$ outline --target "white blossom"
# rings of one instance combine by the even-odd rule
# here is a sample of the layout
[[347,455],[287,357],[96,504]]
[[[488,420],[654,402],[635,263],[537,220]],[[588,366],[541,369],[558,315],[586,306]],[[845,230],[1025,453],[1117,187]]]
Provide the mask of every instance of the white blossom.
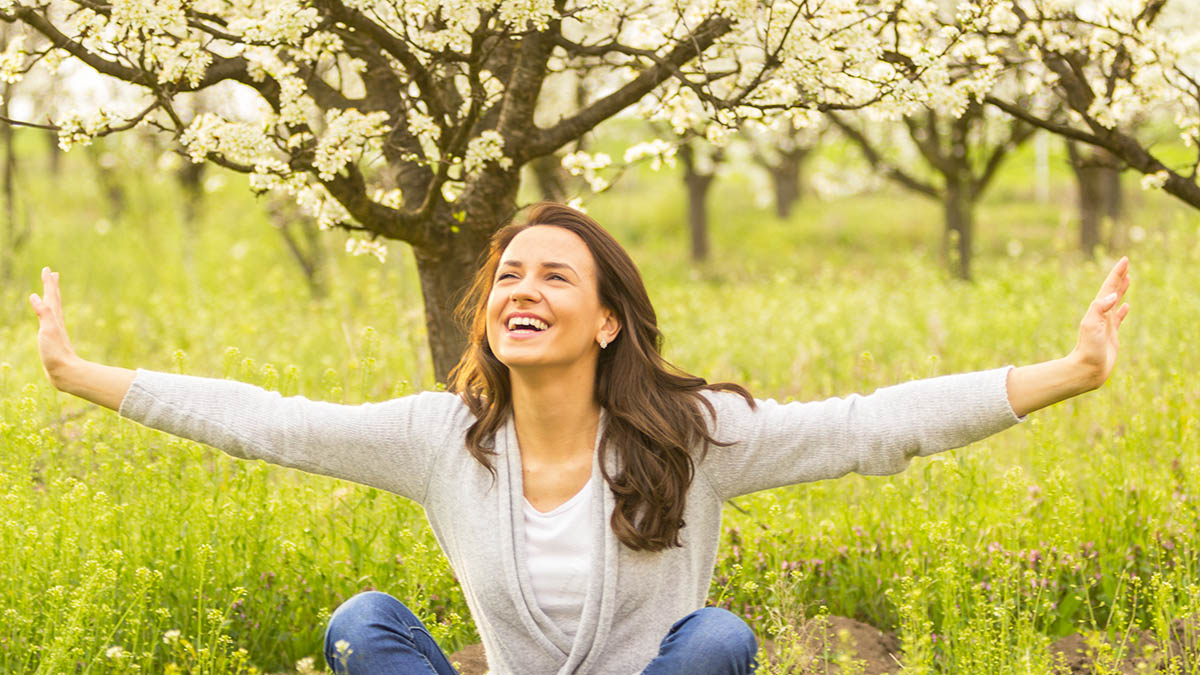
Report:
[[355,256],[368,255],[374,255],[380,263],[385,262],[388,250],[386,244],[378,240],[370,240],[358,238],[349,238],[346,243],[346,252]]
[[504,156],[504,142],[499,133],[493,130],[487,130],[469,141],[463,162],[467,175],[473,175],[481,171],[488,162],[494,161],[503,169],[509,169],[512,164],[512,159]]
[[388,113],[380,111],[364,114],[354,109],[343,110],[335,109],[326,113],[326,129],[318,141],[314,161],[319,177],[323,180],[330,180],[355,158],[362,155],[367,148],[368,141],[383,135],[387,131]]
[[624,162],[633,163],[648,157],[652,158],[651,169],[657,171],[661,169],[663,165],[674,167],[677,148],[676,146],[662,139],[652,139],[654,140],[637,143],[627,148],[624,154]]
[[1161,170],[1152,174],[1145,174],[1141,180],[1141,186],[1143,190],[1161,189],[1165,186],[1170,176],[1168,171]]
[[10,84],[15,84],[23,78],[22,71],[26,55],[24,47],[25,35],[18,35],[10,40],[4,51],[0,53],[0,81]]

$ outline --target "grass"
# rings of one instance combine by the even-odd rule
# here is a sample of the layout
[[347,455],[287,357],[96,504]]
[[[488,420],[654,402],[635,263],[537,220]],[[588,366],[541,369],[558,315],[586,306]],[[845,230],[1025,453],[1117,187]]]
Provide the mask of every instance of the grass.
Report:
[[[71,154],[57,180],[31,155],[19,184],[35,233],[0,296],[0,670],[7,672],[174,672],[227,673],[291,671],[306,657],[319,663],[323,625],[339,602],[368,587],[385,590],[409,603],[451,651],[477,639],[459,588],[417,506],[376,490],[226,457],[217,451],[151,431],[51,390],[40,371],[27,297],[43,264],[61,271],[69,330],[81,355],[101,362],[249,381],[290,394],[356,403],[433,387],[415,271],[408,252],[396,243],[387,264],[338,253],[343,236],[328,232],[330,293],[314,301],[277,235],[237,176],[211,186],[199,224],[181,224],[178,188],[149,158],[125,152],[119,165],[132,198],[123,216],[111,219],[81,157]],[[1136,279],[1119,368],[1105,389],[1032,416],[1025,424],[966,449],[921,460],[897,477],[852,477],[753,494],[731,509],[710,599],[745,615],[764,635],[821,612],[852,616],[897,633],[912,673],[1048,673],[1050,640],[1079,630],[1115,635],[1142,628],[1164,637],[1173,618],[1196,615],[1200,601],[1200,512],[1195,327],[1200,301],[1193,279],[1200,256],[1199,217],[1162,198],[1132,193],[1130,222],[1148,235],[1129,249]],[[950,282],[938,260],[938,206],[890,190],[827,203],[807,200],[787,223],[746,203],[746,183],[733,176],[718,183],[712,201],[714,260],[701,266],[687,262],[682,193],[673,176],[642,174],[587,205],[640,262],[676,363],[711,380],[735,380],[762,397],[811,399],[862,391],[908,379],[1055,358],[1071,348],[1078,320],[1112,260],[1084,261],[1072,252],[1070,184],[1055,171],[1057,202],[1038,203],[1019,187],[1027,155],[1011,164],[981,212],[976,283]],[[1176,672],[1196,670],[1183,653]]]

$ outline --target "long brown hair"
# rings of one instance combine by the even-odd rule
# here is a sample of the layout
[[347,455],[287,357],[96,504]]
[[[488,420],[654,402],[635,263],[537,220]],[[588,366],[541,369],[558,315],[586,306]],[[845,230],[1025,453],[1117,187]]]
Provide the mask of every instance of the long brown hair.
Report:
[[[662,356],[662,338],[655,313],[638,269],[621,245],[589,216],[562,204],[545,202],[530,207],[521,222],[508,224],[493,235],[488,254],[459,310],[459,317],[467,324],[469,347],[451,373],[449,389],[459,394],[477,418],[467,432],[467,447],[473,457],[494,473],[489,456],[494,454],[494,435],[511,413],[511,385],[508,369],[492,352],[486,337],[487,304],[501,255],[517,234],[532,226],[555,226],[571,231],[582,239],[594,257],[600,303],[619,317],[621,330],[611,345],[599,353],[594,396],[609,413],[600,446],[602,474],[617,499],[610,523],[619,540],[634,550],[656,551],[680,545],[686,494],[695,473],[691,447],[705,453],[708,444],[723,445],[709,434],[702,408],[715,417],[713,405],[699,393],[705,389],[737,392],[753,407],[753,398],[743,387],[730,383],[710,384],[668,363]],[[605,460],[607,451],[617,452],[617,474],[610,475]]]

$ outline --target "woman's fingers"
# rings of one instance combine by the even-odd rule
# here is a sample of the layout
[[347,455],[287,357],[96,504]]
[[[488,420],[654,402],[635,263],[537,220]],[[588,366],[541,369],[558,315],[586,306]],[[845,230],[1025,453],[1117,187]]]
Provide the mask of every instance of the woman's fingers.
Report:
[[1123,295],[1128,286],[1128,279],[1129,261],[1127,257],[1122,257],[1112,268],[1103,283],[1097,295],[1098,299],[1114,292],[1118,293],[1118,298]]
[[50,300],[50,304],[56,315],[61,320],[63,315],[62,310],[62,302],[59,284],[59,273],[50,271],[49,276],[48,285],[46,289],[47,295]]
[[1129,304],[1123,304],[1117,312],[1116,317],[1116,324],[1118,328],[1129,313],[1131,308]]

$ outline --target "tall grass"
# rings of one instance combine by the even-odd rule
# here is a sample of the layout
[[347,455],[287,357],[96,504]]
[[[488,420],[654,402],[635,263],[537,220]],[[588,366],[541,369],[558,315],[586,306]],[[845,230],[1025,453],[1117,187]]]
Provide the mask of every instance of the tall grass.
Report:
[[[154,432],[51,390],[41,372],[35,349],[36,324],[25,301],[43,264],[61,271],[68,328],[83,357],[119,365],[240,379],[287,393],[356,404],[432,387],[419,290],[410,256],[396,243],[387,264],[337,253],[342,236],[330,232],[332,290],[325,299],[311,300],[284,247],[239,177],[213,187],[195,232],[179,223],[179,194],[168,175],[136,163],[127,165],[131,209],[117,222],[105,221],[85,165],[73,158],[56,181],[35,165],[21,180],[36,230],[0,303],[0,665],[4,672],[240,672],[292,670],[305,657],[319,662],[323,626],[338,603],[364,588],[384,589],[410,604],[449,650],[477,639],[456,581],[416,505],[376,490],[227,457],[216,451]],[[1198,487],[1196,316],[1200,307],[1194,276],[1200,256],[1197,216],[1150,196],[1137,198],[1131,219],[1147,236],[1130,249],[1136,282],[1118,370],[1105,389],[1034,415],[1022,425],[964,450],[918,461],[902,475],[806,484],[741,498],[730,510],[711,599],[745,615],[764,633],[780,623],[779,608],[850,615],[897,632],[913,672],[996,673],[1048,672],[1050,640],[1079,630],[1117,635],[1141,628],[1166,638],[1172,620],[1197,613]],[[1011,187],[981,210],[981,253],[976,284],[950,282],[938,262],[937,207],[889,192],[829,203],[807,202],[788,223],[745,204],[745,184],[726,180],[713,198],[715,260],[697,267],[687,262],[681,196],[669,175],[642,176],[588,205],[641,262],[667,338],[669,359],[711,380],[738,380],[760,397],[811,399],[862,391],[906,379],[1055,358],[1070,349],[1079,318],[1111,261],[1084,262],[1070,252],[1069,203],[1013,205],[1020,187]],[[1018,163],[1000,185],[1020,186]]]

